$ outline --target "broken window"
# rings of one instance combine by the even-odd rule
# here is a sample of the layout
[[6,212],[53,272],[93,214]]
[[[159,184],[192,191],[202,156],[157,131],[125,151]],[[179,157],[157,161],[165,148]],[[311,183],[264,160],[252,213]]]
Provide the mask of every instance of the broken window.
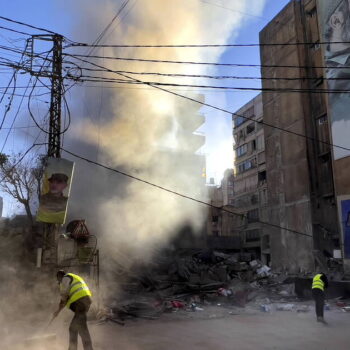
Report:
[[247,134],[249,134],[255,131],[255,123],[252,123],[248,125],[246,129]]
[[266,171],[267,170],[263,171],[262,171],[258,173],[258,179],[259,183],[267,181],[266,180],[266,176],[267,178]]

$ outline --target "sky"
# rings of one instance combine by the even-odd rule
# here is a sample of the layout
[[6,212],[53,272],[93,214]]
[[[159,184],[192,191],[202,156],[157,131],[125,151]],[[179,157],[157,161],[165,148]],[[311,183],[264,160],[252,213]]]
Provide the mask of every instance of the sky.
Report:
[[[77,7],[67,0],[55,1],[35,0],[29,1],[13,0],[3,5],[1,15],[13,19],[51,30],[62,34],[73,40],[80,41],[86,40],[83,32],[81,38],[75,29],[77,12]],[[206,145],[199,151],[207,156],[207,180],[212,177],[218,185],[225,169],[233,167],[233,153],[232,120],[231,116],[214,110],[205,106],[199,111],[206,117],[206,123],[198,130],[206,135]],[[32,144],[34,139],[44,140],[44,134],[38,134],[38,130],[25,112],[26,101],[20,106],[21,99],[19,96],[14,99],[12,107],[0,133],[0,147],[5,153],[18,152],[25,150]],[[242,19],[239,29],[232,36],[230,43],[258,43],[260,30],[287,4],[288,0],[253,0],[262,4],[258,13],[252,12],[249,7],[241,11]],[[245,91],[210,90],[205,92],[205,102],[225,109],[234,112],[258,94],[256,91],[249,92]],[[260,64],[259,47],[253,48],[232,48],[225,51],[218,60],[222,63],[241,63]],[[228,0],[223,2],[218,0],[202,0],[202,6],[210,7],[222,12],[222,16],[237,15],[237,11],[233,10],[236,0]],[[221,67],[212,73],[219,74],[260,77],[260,68],[233,68]],[[21,47],[24,42],[13,40],[22,37],[18,34],[14,34],[0,29],[0,45]],[[49,93],[32,101],[32,110],[44,117],[49,101]],[[259,80],[249,81],[241,80],[231,81],[216,83],[221,85],[241,87],[260,87]],[[10,215],[18,211],[20,207],[15,202],[5,198],[3,215]],[[11,74],[3,71],[0,74],[0,87],[7,86]],[[31,31],[26,28],[0,20],[0,25],[5,25],[18,30]],[[18,107],[18,114],[14,126],[18,128],[8,132]],[[0,107],[0,114],[4,112],[6,104],[2,103]],[[104,29],[96,26],[96,36]],[[142,0],[137,0],[134,6],[142,6]],[[47,89],[42,89],[38,92],[47,93]],[[10,54],[4,57],[11,58]],[[130,8],[131,14],[134,8]],[[4,4],[6,0],[1,0]]]

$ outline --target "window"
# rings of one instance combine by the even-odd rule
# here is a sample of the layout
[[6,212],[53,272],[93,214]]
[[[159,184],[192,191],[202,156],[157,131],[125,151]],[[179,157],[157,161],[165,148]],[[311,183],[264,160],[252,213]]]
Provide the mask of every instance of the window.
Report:
[[253,242],[260,241],[260,231],[259,229],[256,229],[252,230],[246,231],[246,242]]
[[237,117],[234,121],[235,128],[236,127],[237,127],[244,123],[246,120],[244,117],[239,117],[241,116]]
[[266,170],[264,171],[262,171],[258,173],[258,179],[259,183],[261,182],[265,182],[266,180]]
[[244,162],[238,164],[238,173],[242,173],[246,171],[255,167],[256,166],[256,162],[255,158],[252,158],[252,159],[244,161]]
[[249,134],[253,132],[254,132],[255,128],[255,123],[252,123],[248,125],[246,131],[247,129],[247,134]]
[[260,221],[259,220],[259,209],[257,208],[249,211],[248,210],[247,217],[249,223]]
[[218,216],[212,216],[212,222],[218,222],[219,218]]
[[236,156],[239,157],[240,157],[247,153],[247,144],[245,144],[241,146],[236,149]]
[[253,151],[257,150],[256,149],[256,140],[254,140],[251,142],[252,150]]

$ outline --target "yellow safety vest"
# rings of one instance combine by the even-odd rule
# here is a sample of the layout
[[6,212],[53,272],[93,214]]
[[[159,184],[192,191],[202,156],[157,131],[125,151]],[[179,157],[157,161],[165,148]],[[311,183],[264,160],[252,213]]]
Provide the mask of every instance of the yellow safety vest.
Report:
[[314,276],[312,285],[312,289],[322,289],[320,290],[324,291],[324,283],[321,279],[322,274],[318,274]]
[[65,275],[65,277],[69,276],[73,279],[70,285],[69,296],[69,298],[67,302],[66,307],[69,308],[71,304],[84,297],[88,296],[92,296],[92,294],[84,280],[79,276],[71,273],[69,273]]

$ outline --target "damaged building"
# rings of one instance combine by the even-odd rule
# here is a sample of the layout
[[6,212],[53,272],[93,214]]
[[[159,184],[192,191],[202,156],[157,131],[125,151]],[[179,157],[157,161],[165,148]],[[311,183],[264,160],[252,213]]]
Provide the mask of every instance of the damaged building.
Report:
[[[330,143],[338,144],[342,142],[332,130],[333,125],[328,96],[321,91],[331,87],[325,82],[324,58],[326,47],[320,44],[323,40],[321,31],[322,25],[321,7],[325,6],[322,1],[305,0],[303,1],[291,1],[260,33],[263,88],[262,101],[263,105],[267,182],[268,196],[266,221],[280,227],[268,227],[270,238],[272,266],[292,272],[312,271],[315,267],[329,268],[329,261],[339,250],[342,244],[341,227],[338,216],[337,199],[339,205],[339,196],[349,194],[350,183],[347,176],[350,162],[349,156],[338,158]],[[299,45],[288,45],[288,43],[310,43]],[[263,45],[285,43],[287,45]],[[268,126],[273,124],[276,128]]]
[[243,229],[239,230],[239,234],[242,244],[242,248],[246,252],[250,252],[256,257],[262,260],[265,264],[269,264],[270,260],[269,232],[260,221],[266,215],[267,193],[264,134],[263,125],[259,122],[263,120],[262,94],[260,94],[245,105],[233,115],[233,122],[234,126],[233,133],[235,142],[234,146],[235,158],[235,166],[234,189],[232,203],[234,207],[239,209],[246,216],[246,222]]

